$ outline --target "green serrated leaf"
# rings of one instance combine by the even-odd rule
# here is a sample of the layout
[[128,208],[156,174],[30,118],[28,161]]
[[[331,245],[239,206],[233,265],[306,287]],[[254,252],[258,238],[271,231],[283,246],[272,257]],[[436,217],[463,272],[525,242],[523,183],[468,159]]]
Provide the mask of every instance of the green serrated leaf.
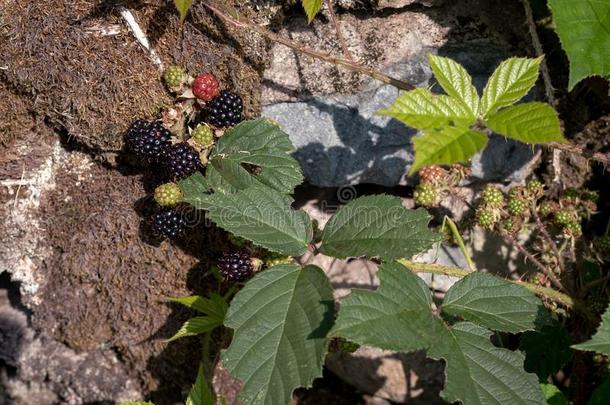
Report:
[[544,380],[559,370],[570,360],[572,353],[570,346],[571,342],[567,330],[556,321],[551,325],[544,326],[540,331],[530,331],[525,333],[521,336],[520,349],[526,354],[525,365],[525,371],[536,373],[541,380]]
[[601,317],[601,323],[597,331],[590,340],[579,344],[573,345],[572,348],[587,351],[592,351],[610,356],[610,306]]
[[191,205],[196,208],[200,208],[203,200],[210,191],[210,187],[207,181],[201,173],[198,172],[178,182],[183,194],[183,201]]
[[185,322],[174,336],[167,340],[169,342],[176,340],[183,337],[192,336],[208,332],[222,325],[222,320],[214,317],[206,316],[202,316],[200,317],[195,317],[190,319]]
[[431,54],[429,54],[428,59],[435,77],[438,82],[445,92],[452,98],[461,102],[463,106],[467,108],[473,117],[478,116],[480,105],[480,101],[478,93],[472,82],[472,78],[464,68],[458,63],[452,59]]
[[569,402],[562,392],[553,384],[541,383],[540,386],[548,405],[570,405]]
[[539,102],[530,102],[509,107],[489,116],[487,123],[488,127],[497,133],[524,143],[533,144],[538,144],[550,142],[567,142],[562,134],[559,119],[556,112],[550,105]]
[[415,153],[415,159],[410,169],[409,174],[413,174],[422,167],[433,164],[451,164],[459,162],[465,162],[475,154],[485,148],[488,142],[488,138],[486,134],[480,131],[474,131],[467,128],[451,127],[446,127],[441,131],[427,131],[421,136],[413,137],[413,145]]
[[349,256],[377,256],[389,260],[397,258],[408,258],[430,248],[432,244],[440,239],[439,235],[428,229],[428,224],[431,218],[424,209],[410,210],[403,207],[400,198],[386,195],[361,197],[340,208],[337,212],[328,222],[323,231],[322,238],[321,251],[328,255],[339,258],[345,258]]
[[539,66],[542,61],[542,57],[534,59],[526,58],[511,58],[503,61],[490,78],[484,90],[481,102],[481,109],[482,115],[486,118],[501,108],[509,106],[518,101],[526,95],[536,83],[539,73]]
[[206,177],[210,185],[216,192],[231,193],[241,189],[245,189],[253,184],[263,184],[286,194],[292,193],[295,186],[303,182],[303,176],[298,161],[289,154],[295,150],[289,139],[287,134],[276,125],[263,118],[247,121],[239,124],[220,138],[214,151],[210,157],[210,163],[207,168]]
[[432,303],[431,296],[429,289],[423,280],[400,264],[393,262],[381,264],[378,274],[380,285],[378,289],[373,291],[354,289],[348,297],[342,300],[338,318],[329,335],[343,338],[362,345],[369,345],[389,350],[408,352],[429,347],[434,340],[437,333],[442,327],[440,321],[432,315],[431,307]]
[[[606,377],[600,385],[596,387],[591,396],[589,400],[587,405],[607,405],[610,397],[610,377]],[[549,405],[555,405],[551,404],[549,401]]]
[[460,401],[465,404],[472,405],[507,404],[515,405],[526,404],[546,404],[536,376],[523,371],[523,364],[524,356],[520,353],[496,347],[491,343],[490,338],[493,332],[469,322],[460,322],[445,330],[444,334],[440,334],[438,340],[428,349],[429,357],[446,360],[446,382],[441,395],[448,402]]
[[181,22],[183,22],[192,4],[193,0],[174,0],[174,4],[179,13]]
[[269,250],[291,256],[299,256],[305,253],[308,245],[313,236],[312,224],[310,218],[304,211],[291,209],[293,199],[271,188],[261,185],[254,185],[249,188],[230,194],[215,193],[206,197],[203,207],[208,210],[209,218],[220,227],[234,234]]
[[467,405],[510,404],[545,404],[536,375],[523,372],[523,354],[496,347],[490,341],[491,331],[468,322],[462,322],[450,327],[432,313],[431,295],[425,282],[398,263],[384,263],[379,268],[380,287],[375,291],[352,290],[352,294],[342,301],[337,321],[330,334],[356,343],[405,352],[426,348],[431,357],[446,360],[446,380],[442,397],[450,402],[459,401]]
[[456,126],[467,127],[475,122],[476,117],[469,108],[465,106],[460,102],[448,96],[442,95],[434,95],[427,89],[419,88],[404,93],[397,98],[393,105],[386,109],[378,111],[378,114],[392,117],[402,122],[411,127],[421,130],[438,129],[447,126]]
[[211,317],[219,320],[223,323],[228,305],[224,298],[216,293],[212,293],[209,298],[198,296],[189,296],[176,298],[172,298],[171,300],[210,316]]
[[311,23],[317,14],[321,9],[322,6],[324,2],[324,0],[302,0],[302,5],[307,15],[308,19],[308,23]]
[[223,365],[231,372],[232,376],[241,380],[243,385],[240,397],[244,404],[272,405],[289,403],[294,388],[310,386],[314,378],[321,376],[328,344],[327,333],[333,325],[334,307],[332,288],[323,271],[315,266],[300,267],[295,265],[283,265],[270,268],[256,275],[237,293],[230,306],[225,326],[234,329],[234,337],[230,346],[222,355]]
[[443,302],[443,311],[448,314],[459,317],[492,330],[515,333],[536,329],[541,326],[542,316],[544,309],[542,303],[535,295],[525,288],[487,273],[474,272],[455,283],[447,292]]
[[208,384],[205,378],[204,372],[203,365],[200,365],[196,380],[190,391],[188,396],[186,400],[186,405],[214,405],[214,394],[211,388]]
[[610,47],[610,0],[549,0],[549,6],[552,11],[556,30],[570,63],[569,90],[573,89],[578,82],[587,77],[597,75],[606,78],[610,77],[610,55],[607,51]]

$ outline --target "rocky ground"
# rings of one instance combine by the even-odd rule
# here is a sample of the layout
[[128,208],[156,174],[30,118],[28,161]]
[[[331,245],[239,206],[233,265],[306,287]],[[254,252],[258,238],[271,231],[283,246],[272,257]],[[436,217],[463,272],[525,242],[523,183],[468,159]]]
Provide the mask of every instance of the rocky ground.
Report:
[[[248,117],[262,115],[277,119],[292,138],[309,184],[298,190],[297,201],[322,224],[335,206],[364,193],[387,191],[403,196],[410,205],[410,180],[403,176],[412,160],[408,133],[403,126],[373,114],[391,103],[398,91],[357,74],[302,56],[242,29],[228,27],[196,2],[183,27],[171,3],[159,0],[121,2],[0,0],[0,236],[0,404],[82,404],[105,403],[148,397],[158,405],[180,403],[195,378],[199,344],[195,338],[164,343],[191,313],[166,301],[168,297],[207,292],[210,276],[206,271],[228,244],[218,229],[201,226],[193,238],[173,244],[153,240],[144,220],[151,206],[149,178],[123,157],[121,134],[135,117],[155,117],[170,100],[160,80],[161,67],[178,63],[193,72],[209,71],[243,95]],[[520,2],[497,0],[339,0],[336,6],[349,49],[358,62],[386,71],[416,85],[431,86],[431,75],[424,58],[428,51],[450,56],[467,65],[479,88],[498,62],[509,55],[532,55]],[[305,404],[334,404],[441,403],[442,363],[427,360],[420,352],[405,356],[362,347],[355,353],[329,356],[324,378],[316,382],[313,390],[297,390],[294,402]],[[232,2],[246,16],[280,34],[324,51],[341,52],[325,10],[309,27],[297,2],[253,0]],[[476,178],[517,183],[545,165],[546,153],[498,139],[472,163]],[[573,134],[585,129],[576,139],[597,150],[607,151],[610,128],[602,100],[592,110],[587,107],[598,93],[569,96],[565,106],[579,112],[566,126]],[[363,260],[333,261],[320,255],[317,259],[333,281],[337,296],[346,295],[352,287],[375,288],[375,264]],[[482,268],[499,257],[482,254],[492,244],[508,267],[517,255],[484,235],[472,235],[473,253]],[[138,44],[121,15],[124,6],[133,13],[159,58],[161,66]],[[586,161],[565,155],[561,180],[570,185],[583,185]],[[214,386],[233,403],[237,385],[218,366]],[[460,265],[461,256],[452,250],[429,253],[439,260]],[[452,280],[440,278],[429,281],[442,291]],[[463,191],[467,198],[477,186],[477,180]],[[458,213],[457,200],[444,203]]]

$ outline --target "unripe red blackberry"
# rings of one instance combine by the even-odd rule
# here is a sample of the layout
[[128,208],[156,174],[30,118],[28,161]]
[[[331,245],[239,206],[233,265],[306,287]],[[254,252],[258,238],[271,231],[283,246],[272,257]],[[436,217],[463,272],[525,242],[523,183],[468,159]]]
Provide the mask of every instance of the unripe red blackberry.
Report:
[[168,238],[173,239],[184,233],[187,225],[185,217],[179,212],[168,208],[164,208],[152,216],[152,228],[156,235]]
[[483,204],[491,208],[499,208],[503,206],[504,202],[504,196],[500,190],[490,185],[487,185],[481,194],[481,200]]
[[125,141],[127,149],[139,158],[149,163],[158,162],[163,156],[170,144],[171,132],[162,125],[161,121],[150,122],[143,120],[136,120],[130,127],[125,135]]
[[206,102],[210,101],[219,95],[220,87],[217,79],[211,74],[201,74],[195,78],[191,86],[193,94],[199,99]]
[[243,281],[250,277],[254,270],[250,256],[244,252],[233,252],[224,254],[222,258],[218,262],[218,267],[220,272],[227,281],[238,282]]
[[513,215],[517,216],[521,216],[525,213],[526,209],[526,206],[524,202],[518,198],[514,197],[510,197],[508,200],[507,204],[507,208],[510,214]]
[[419,171],[419,175],[421,183],[428,183],[434,185],[439,185],[443,184],[446,180],[448,175],[447,171],[441,167],[437,165],[431,165],[421,168]]
[[497,221],[497,218],[493,211],[482,207],[479,207],[476,211],[476,220],[478,225],[486,229],[492,229]]
[[186,142],[182,142],[171,146],[168,148],[164,157],[163,164],[166,170],[167,178],[174,180],[178,180],[189,176],[197,171],[201,165],[201,162],[199,154],[195,149]]
[[206,148],[214,144],[214,135],[212,129],[208,125],[204,124],[199,124],[193,131],[191,135],[191,139],[195,142],[196,146],[198,146],[202,148]]
[[236,125],[242,121],[243,103],[242,99],[238,94],[228,91],[222,91],[218,96],[208,103],[206,111],[208,113],[206,118],[207,122],[219,128],[231,127]]
[[182,68],[178,66],[169,66],[165,71],[163,75],[164,80],[168,87],[172,89],[178,88],[182,85],[186,78],[186,74]]
[[416,204],[425,207],[432,207],[437,205],[439,201],[440,196],[438,190],[432,185],[428,183],[420,183],[416,188],[414,192],[414,200]]
[[175,183],[167,183],[159,186],[155,189],[154,196],[155,201],[160,205],[169,207],[178,204],[182,199],[182,191],[180,187]]

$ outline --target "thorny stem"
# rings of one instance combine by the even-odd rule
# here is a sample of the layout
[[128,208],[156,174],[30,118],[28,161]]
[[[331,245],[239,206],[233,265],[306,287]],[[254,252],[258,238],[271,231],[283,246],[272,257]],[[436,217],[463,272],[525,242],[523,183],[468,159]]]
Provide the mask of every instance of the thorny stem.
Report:
[[535,221],[540,232],[550,245],[553,252],[557,258],[559,267],[561,272],[564,273],[565,271],[565,267],[563,257],[560,253],[558,249],[557,245],[548,232],[547,228],[541,221],[536,209],[535,202],[531,208],[532,215]]
[[342,48],[345,58],[350,61],[354,60],[348,47],[344,36],[341,30],[340,24],[335,14],[334,9],[333,0],[327,0],[327,3],[329,11],[330,18],[336,32],[336,34]]
[[456,240],[461,251],[467,263],[470,270],[472,271],[476,271],[476,267],[465,246],[463,239],[460,234],[454,221],[453,221],[446,215],[443,220],[443,228],[446,223],[451,231],[453,236]]
[[510,234],[502,233],[501,237],[502,236],[504,240],[516,248],[529,260],[543,273],[548,277],[553,285],[560,290],[565,291],[565,289],[559,279],[555,275],[552,271],[545,266],[537,259]]
[[209,1],[202,3],[219,17],[228,23],[238,27],[246,27],[256,32],[272,41],[286,46],[299,52],[320,60],[350,69],[369,76],[375,79],[403,90],[411,90],[415,88],[413,85],[397,79],[371,68],[359,64],[350,60],[334,57],[327,53],[321,52],[307,47],[297,42],[282,37],[240,16],[233,10],[228,10],[225,5],[225,11],[221,11],[217,5]]
[[[423,263],[419,263],[404,259],[400,259],[399,262],[413,272],[418,273],[428,273],[445,275],[455,277],[462,278],[473,273],[464,269],[436,264]],[[563,305],[569,308],[582,308],[581,304],[577,302],[569,296],[553,289],[526,282],[514,280],[507,280],[510,282],[524,287],[538,295],[544,296],[553,301]]]

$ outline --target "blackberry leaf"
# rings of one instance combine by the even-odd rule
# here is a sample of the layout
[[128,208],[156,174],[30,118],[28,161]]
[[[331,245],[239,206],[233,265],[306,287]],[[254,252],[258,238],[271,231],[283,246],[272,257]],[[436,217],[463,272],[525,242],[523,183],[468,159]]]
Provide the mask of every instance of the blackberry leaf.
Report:
[[454,99],[459,101],[466,107],[474,117],[478,116],[480,103],[478,92],[472,83],[472,78],[464,68],[458,63],[449,58],[429,54],[428,59],[435,77],[445,92]]
[[328,345],[327,333],[333,324],[334,308],[332,288],[323,271],[315,266],[300,267],[295,265],[283,265],[273,267],[257,274],[236,295],[231,303],[225,323],[226,327],[234,329],[234,337],[230,346],[222,355],[222,361],[233,377],[240,379],[243,385],[240,397],[244,404],[270,405],[290,403],[292,392],[296,387],[309,387],[314,379],[321,376]]
[[573,345],[572,348],[587,351],[592,351],[606,355],[610,355],[610,307],[608,307],[602,317],[601,323],[597,331],[590,340],[579,344]]
[[489,128],[498,133],[510,138],[529,144],[537,144],[555,141],[558,142],[567,142],[562,134],[559,119],[555,110],[548,104],[537,102],[516,105],[506,108],[490,116],[487,120]]
[[361,197],[340,208],[336,214],[330,219],[323,231],[321,250],[327,255],[339,258],[345,258],[349,256],[378,256],[384,259],[407,258],[430,248],[434,242],[440,240],[440,235],[428,229],[428,224],[431,218],[424,209],[410,210],[403,207],[400,198],[386,195],[373,196]]

